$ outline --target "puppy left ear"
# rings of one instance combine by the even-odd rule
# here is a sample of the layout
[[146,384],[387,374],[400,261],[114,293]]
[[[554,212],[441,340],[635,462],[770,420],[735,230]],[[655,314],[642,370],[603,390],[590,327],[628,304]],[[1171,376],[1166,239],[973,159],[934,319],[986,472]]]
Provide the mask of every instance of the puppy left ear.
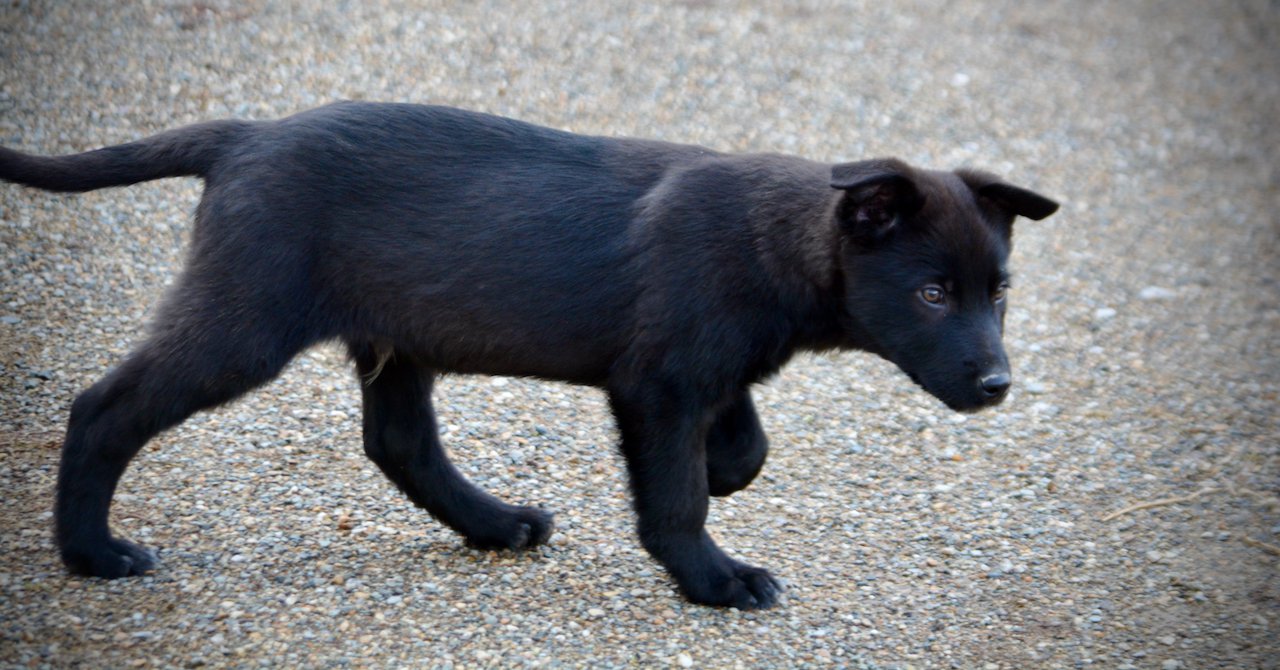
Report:
[[975,171],[958,171],[959,176],[964,180],[978,197],[989,201],[1011,215],[1024,217],[1033,220],[1042,220],[1056,212],[1059,207],[1058,203],[1044,196],[1027,189],[1009,184],[991,174]]
[[834,165],[831,170],[830,186],[844,192],[837,209],[837,218],[842,229],[856,240],[866,243],[881,239],[897,226],[902,217],[916,213],[924,204],[925,199],[917,185],[915,171],[903,161],[890,158]]

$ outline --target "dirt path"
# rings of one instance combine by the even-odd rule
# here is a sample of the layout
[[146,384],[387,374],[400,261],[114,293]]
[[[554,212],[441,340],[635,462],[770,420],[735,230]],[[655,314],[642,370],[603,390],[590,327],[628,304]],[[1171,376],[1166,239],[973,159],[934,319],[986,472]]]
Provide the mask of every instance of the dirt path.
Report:
[[623,474],[603,398],[589,390],[517,380],[447,378],[438,391],[446,440],[469,477],[507,498],[555,509],[559,531],[548,547],[526,555],[478,554],[397,495],[359,451],[358,387],[338,351],[316,349],[260,394],[187,423],[150,446],[122,482],[112,521],[121,532],[160,549],[162,567],[150,577],[112,583],[66,577],[49,542],[49,511],[61,429],[71,399],[129,348],[180,259],[199,184],[174,180],[71,198],[0,186],[0,667],[598,667],[1235,668],[1280,667],[1280,411],[1280,184],[1275,161],[1280,152],[1280,10],[1275,3],[786,2],[578,3],[303,3],[163,2],[14,2],[0,9],[0,144],[51,154],[125,141],[177,124],[226,116],[271,118],[340,98],[437,102],[490,111],[581,132],[652,137],[742,151],[781,151],[829,161],[888,155],[938,167],[983,166],[1063,200],[1063,211],[1045,223],[1018,222],[1008,341],[1017,376],[1014,396],[998,413],[958,418],[877,359],[854,355],[799,359],[756,394],[774,448],[764,475],[749,490],[714,504],[711,526],[723,545],[787,580],[784,605],[756,614],[687,606],[634,539]]

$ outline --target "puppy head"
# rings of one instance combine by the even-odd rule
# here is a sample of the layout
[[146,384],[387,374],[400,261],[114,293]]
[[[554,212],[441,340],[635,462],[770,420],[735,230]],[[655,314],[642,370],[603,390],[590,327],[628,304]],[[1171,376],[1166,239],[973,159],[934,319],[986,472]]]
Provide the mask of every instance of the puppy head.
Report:
[[1010,367],[1002,342],[1003,321],[1008,302],[1009,278],[1007,267],[1013,220],[1018,216],[1039,220],[1053,214],[1059,206],[1050,199],[978,171],[941,172],[918,170],[894,158],[834,165],[830,185],[841,192],[836,208],[847,327],[851,339],[896,364],[924,389],[956,411],[970,412],[1001,403],[1011,383]]

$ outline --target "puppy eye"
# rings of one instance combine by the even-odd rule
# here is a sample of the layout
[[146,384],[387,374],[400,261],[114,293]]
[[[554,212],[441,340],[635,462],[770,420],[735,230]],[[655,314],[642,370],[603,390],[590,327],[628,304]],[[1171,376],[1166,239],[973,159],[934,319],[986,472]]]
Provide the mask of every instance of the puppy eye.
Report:
[[931,305],[941,305],[945,300],[945,292],[942,287],[935,285],[930,285],[921,289],[919,293],[922,300]]
[[1009,287],[1009,283],[1001,283],[992,293],[991,298],[993,302],[1002,302],[1006,297]]

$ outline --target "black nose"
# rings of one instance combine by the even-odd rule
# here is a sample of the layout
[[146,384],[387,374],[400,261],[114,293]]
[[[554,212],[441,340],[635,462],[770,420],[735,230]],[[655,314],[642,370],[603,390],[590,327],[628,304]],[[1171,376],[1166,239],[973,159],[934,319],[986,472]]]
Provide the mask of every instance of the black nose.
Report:
[[1011,379],[1009,374],[1004,372],[999,372],[984,376],[979,380],[981,389],[987,396],[992,398],[1001,396],[1008,390],[1011,385]]

